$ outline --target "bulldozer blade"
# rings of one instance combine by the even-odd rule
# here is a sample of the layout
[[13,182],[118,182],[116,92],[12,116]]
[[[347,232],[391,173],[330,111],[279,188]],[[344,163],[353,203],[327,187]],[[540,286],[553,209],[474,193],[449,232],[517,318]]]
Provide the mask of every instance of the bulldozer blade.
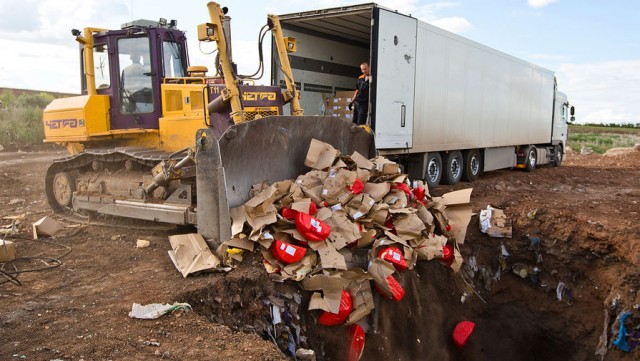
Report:
[[309,170],[304,163],[311,140],[316,139],[330,144],[344,154],[350,155],[355,151],[370,159],[375,156],[375,147],[373,135],[350,122],[334,117],[310,116],[271,116],[240,124],[230,126],[220,138],[216,137],[213,129],[202,129],[197,133],[198,144],[196,156],[197,168],[197,220],[199,233],[218,244],[231,238],[230,209],[244,204],[249,198],[249,191],[253,185],[265,181],[271,183],[287,179],[293,179]]

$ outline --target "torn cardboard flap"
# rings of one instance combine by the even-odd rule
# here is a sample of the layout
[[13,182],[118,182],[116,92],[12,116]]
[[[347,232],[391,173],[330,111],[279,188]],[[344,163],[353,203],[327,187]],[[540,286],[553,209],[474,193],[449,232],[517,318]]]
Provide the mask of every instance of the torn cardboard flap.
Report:
[[392,189],[383,199],[384,203],[388,204],[390,209],[394,209],[405,208],[408,206],[408,200],[406,194],[402,190],[396,189]]
[[371,173],[369,170],[363,169],[358,168],[356,171],[357,175],[357,178],[361,180],[363,184],[365,184],[369,181],[371,177]]
[[352,219],[357,220],[365,217],[369,212],[376,202],[368,194],[364,193],[355,196],[346,204],[345,209],[349,215]]
[[304,279],[315,267],[317,263],[317,255],[312,252],[308,252],[305,256],[301,261],[285,266],[281,271],[283,276],[298,282]]
[[303,198],[305,199],[298,200],[292,203],[290,208],[299,212],[309,213],[310,206],[312,202],[310,198]]
[[376,203],[372,208],[369,213],[369,217],[375,224],[379,226],[384,227],[387,220],[389,216],[389,206],[385,203]]
[[315,249],[318,253],[320,257],[320,262],[323,269],[332,269],[345,270],[347,269],[346,262],[344,257],[341,253],[337,251],[331,243],[323,242],[318,242]]
[[223,243],[225,245],[229,247],[232,247],[250,251],[251,252],[253,252],[255,244],[255,243],[250,240],[246,237],[237,237],[229,240]]
[[230,215],[232,219],[232,234],[233,236],[237,235],[243,231],[244,225],[246,221],[246,215],[245,211],[244,206],[241,206],[230,209]]
[[406,241],[417,238],[421,236],[422,231],[426,229],[425,225],[419,217],[414,213],[408,214],[399,214],[393,222],[397,235],[402,239]]
[[371,171],[372,170],[376,169],[376,164],[369,160],[356,151],[353,151],[355,152],[351,155],[351,159],[356,163],[357,167],[363,169]]
[[380,183],[375,183],[367,182],[365,184],[363,192],[370,195],[376,202],[380,202],[387,195],[391,189],[391,184],[386,182]]
[[358,239],[357,248],[365,248],[372,244],[377,233],[375,229],[371,229],[363,232],[360,232],[361,238]]
[[62,224],[51,217],[45,216],[32,224],[33,238],[37,239],[40,237],[53,237],[65,228]]
[[411,241],[411,243],[414,247],[414,250],[417,255],[417,260],[431,260],[435,258],[443,258],[443,249],[447,242],[447,237],[436,235],[425,238],[424,237]]
[[306,277],[302,282],[302,286],[305,290],[312,291],[322,290],[323,296],[321,295],[313,296],[309,304],[309,310],[316,309],[321,309],[328,312],[338,313],[340,306],[340,300],[342,296],[342,292],[348,285],[350,281],[342,278],[340,273],[335,273],[331,275],[323,275],[325,274],[310,276]]
[[348,203],[347,202],[354,196],[347,187],[353,184],[357,178],[357,174],[356,172],[343,169],[334,170],[332,169],[324,183],[324,186],[321,195],[324,200],[331,205]]
[[215,268],[220,264],[220,260],[212,254],[202,236],[198,234],[171,235],[169,238],[172,250],[168,251],[170,257],[175,266],[185,278],[189,274],[196,272]]
[[331,232],[328,238],[332,243],[336,250],[339,250],[355,242],[361,237],[359,227],[349,219],[345,213],[341,211],[332,212],[332,217],[326,219],[325,222],[331,227]]
[[470,197],[472,192],[472,188],[446,193],[442,197],[442,199],[446,205],[445,212],[448,223],[451,227],[449,235],[455,238],[457,244],[464,244],[467,228],[472,216],[472,208],[470,202]]
[[372,277],[377,286],[386,292],[391,294],[391,290],[387,281],[387,277],[391,275],[395,272],[395,268],[391,263],[379,258],[374,258],[370,263],[368,272]]
[[252,229],[250,237],[254,241],[258,239],[259,236],[262,231],[263,227],[277,222],[277,212],[275,206],[271,205],[272,209],[268,212],[263,215],[259,216],[255,216],[248,214],[246,220]]
[[450,266],[455,273],[458,273],[463,263],[464,262],[462,257],[457,248],[454,247],[454,253],[455,257],[453,262]]
[[339,151],[329,144],[320,141],[312,138],[309,149],[304,162],[304,165],[315,169],[321,170],[326,169],[332,166],[334,162],[339,155]]
[[265,189],[245,203],[244,208],[248,215],[255,216],[261,216],[266,214],[274,210],[273,204],[275,200],[276,187],[272,185]]

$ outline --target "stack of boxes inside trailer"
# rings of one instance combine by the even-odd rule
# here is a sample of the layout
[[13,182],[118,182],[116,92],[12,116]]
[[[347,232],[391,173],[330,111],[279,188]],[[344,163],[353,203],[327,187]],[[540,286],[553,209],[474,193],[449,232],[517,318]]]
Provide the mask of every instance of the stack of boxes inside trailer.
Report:
[[349,110],[349,105],[352,101],[354,92],[352,91],[336,91],[335,97],[327,97],[325,100],[325,110],[324,114],[343,118],[343,119],[352,120],[353,118],[352,110]]

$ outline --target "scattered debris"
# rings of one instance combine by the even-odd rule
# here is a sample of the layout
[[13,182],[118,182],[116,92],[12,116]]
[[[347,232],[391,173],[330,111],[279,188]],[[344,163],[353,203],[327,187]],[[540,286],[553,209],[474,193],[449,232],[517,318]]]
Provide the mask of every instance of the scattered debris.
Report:
[[511,220],[507,217],[501,209],[494,208],[489,205],[486,209],[481,211],[479,216],[480,228],[482,232],[492,237],[501,238],[512,238],[512,229]]
[[53,237],[65,228],[62,224],[52,218],[52,217],[46,216],[32,224],[33,230],[33,238],[37,239],[40,237]]
[[0,263],[5,262],[7,262],[15,259],[16,254],[15,245],[13,242],[1,239],[0,240]]
[[143,305],[137,303],[133,303],[131,312],[129,312],[129,317],[133,318],[142,319],[155,319],[160,317],[165,314],[173,312],[175,310],[184,310],[191,309],[191,306],[187,303],[161,304],[157,303],[153,304]]
[[629,344],[627,341],[627,330],[624,323],[627,318],[633,314],[630,312],[623,312],[619,314],[617,322],[619,322],[619,330],[618,334],[617,339],[611,343],[616,346],[621,350],[628,353],[631,349]]
[[141,239],[138,239],[136,243],[136,248],[140,249],[145,248],[150,246],[150,241]]

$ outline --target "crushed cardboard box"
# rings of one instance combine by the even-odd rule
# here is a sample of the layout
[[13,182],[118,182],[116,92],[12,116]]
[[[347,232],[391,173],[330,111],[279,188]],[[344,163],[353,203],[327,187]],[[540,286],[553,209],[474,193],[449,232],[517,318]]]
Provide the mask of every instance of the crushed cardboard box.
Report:
[[169,239],[172,249],[168,253],[175,266],[186,279],[189,274],[205,270],[214,269],[220,265],[220,261],[210,250],[202,236],[198,234],[187,234],[181,235],[170,236]]
[[51,217],[45,216],[32,224],[33,236],[34,239],[37,239],[41,237],[53,237],[60,232],[65,228],[62,224]]

